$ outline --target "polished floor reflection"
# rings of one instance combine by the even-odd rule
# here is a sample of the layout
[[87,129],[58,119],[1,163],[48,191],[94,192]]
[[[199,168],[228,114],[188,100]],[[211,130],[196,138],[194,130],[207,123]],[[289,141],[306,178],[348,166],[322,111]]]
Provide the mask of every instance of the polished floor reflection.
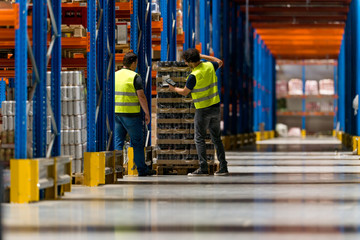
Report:
[[319,152],[313,151],[313,146],[299,146],[303,151],[292,150],[267,152],[263,148],[258,151],[228,152],[229,169],[232,175],[228,177],[217,177],[157,176],[145,178],[125,177],[120,185],[110,185],[93,188],[74,186],[73,191],[60,201],[50,201],[24,205],[3,204],[4,216],[5,239],[182,239],[295,239],[360,239],[360,159],[338,146],[328,145],[328,151]]

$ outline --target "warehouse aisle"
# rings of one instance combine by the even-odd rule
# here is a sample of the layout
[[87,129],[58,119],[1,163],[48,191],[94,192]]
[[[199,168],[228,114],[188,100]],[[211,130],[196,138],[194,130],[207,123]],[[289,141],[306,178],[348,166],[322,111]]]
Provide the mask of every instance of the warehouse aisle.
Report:
[[330,151],[315,152],[311,150],[315,146],[309,145],[299,146],[300,151],[273,151],[228,152],[229,169],[233,174],[229,177],[213,177],[161,176],[148,178],[126,177],[121,185],[111,185],[94,188],[74,186],[73,192],[69,194],[61,201],[50,201],[24,205],[3,205],[6,234],[5,239],[85,239],[120,239],[208,239],[275,239],[342,239],[345,234],[347,239],[359,239],[360,207],[360,189],[358,184],[360,180],[360,166],[359,157],[342,150],[337,152],[333,149],[340,146],[327,145]]

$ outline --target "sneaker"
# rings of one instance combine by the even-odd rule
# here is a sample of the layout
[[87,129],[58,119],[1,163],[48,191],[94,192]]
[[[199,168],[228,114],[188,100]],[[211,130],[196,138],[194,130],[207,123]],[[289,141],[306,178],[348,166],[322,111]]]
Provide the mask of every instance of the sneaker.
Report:
[[209,176],[209,175],[208,171],[204,171],[199,168],[200,169],[195,170],[193,173],[189,173],[188,176]]
[[213,174],[216,176],[228,176],[229,174],[228,169],[227,168],[223,168]]
[[148,176],[156,175],[158,173],[154,170],[147,170],[146,172],[141,174],[139,173],[138,175],[139,177]]

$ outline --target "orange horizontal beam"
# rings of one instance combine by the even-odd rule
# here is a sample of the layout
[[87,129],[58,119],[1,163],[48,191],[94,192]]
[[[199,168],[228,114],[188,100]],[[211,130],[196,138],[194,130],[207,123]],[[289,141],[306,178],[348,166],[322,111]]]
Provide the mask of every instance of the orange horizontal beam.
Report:
[[275,47],[269,47],[270,51],[273,53],[305,53],[309,52],[314,53],[314,52],[319,53],[332,53],[334,54],[339,53],[340,49],[340,45],[339,48],[315,48],[317,47],[309,48],[311,47],[305,48],[297,48],[285,47],[283,48],[279,47],[273,48]]
[[255,22],[288,22],[290,23],[295,21],[296,22],[311,22],[327,21],[325,22],[332,21],[340,21],[345,22],[347,18],[347,16],[346,15],[342,16],[298,16],[295,17],[291,16],[258,16],[250,15],[249,18],[250,21]]
[[131,15],[133,13],[133,9],[131,3],[132,2],[116,2],[115,5],[115,10],[118,11],[129,11]]
[[[299,0],[288,0],[284,1],[276,0],[249,0],[249,4],[252,5],[267,5],[271,4],[274,5],[279,5],[298,4],[302,4],[311,6],[311,5],[320,3],[323,4],[328,4],[335,5],[333,4],[347,5],[351,3],[351,0],[313,0],[309,1]],[[237,2],[241,4],[246,4],[246,0],[235,0],[235,2]]]
[[266,45],[277,45],[282,44],[282,45],[286,44],[297,45],[337,45],[341,44],[342,40],[329,40],[325,39],[313,40],[288,40],[290,39],[284,40],[278,40],[274,39],[276,40],[266,40],[264,41]]
[[345,23],[338,23],[328,24],[330,23],[322,24],[309,24],[289,23],[251,23],[252,27],[256,29],[275,29],[294,28],[298,28],[315,29],[322,28],[320,29],[327,28],[331,29],[334,28],[338,28],[342,29],[345,27]]
[[317,60],[330,59],[337,60],[338,58],[338,54],[330,55],[325,55],[327,54],[321,55],[285,55],[287,54],[279,55],[275,55],[274,53],[274,57],[278,60],[310,60],[319,59]]
[[[286,7],[287,6],[281,7],[272,7],[274,6],[269,7],[263,6],[259,7],[255,6],[250,6],[249,9],[249,13],[251,14],[255,14],[274,13],[278,12],[279,14],[288,13],[305,15],[309,13],[320,13],[318,14],[327,13],[332,13],[330,14],[338,13],[342,13],[346,14],[349,10],[349,6],[337,6],[333,7],[323,6],[311,6],[311,5],[307,7],[300,7],[296,6]],[[245,12],[247,7],[243,6],[242,5],[241,10],[241,11]]]
[[287,29],[283,28],[285,29],[256,29],[256,33],[262,36],[271,35],[290,35],[294,36],[299,35],[318,35],[316,36],[323,35],[343,35],[344,31],[344,29],[343,28],[331,29],[303,29],[305,28],[293,29],[289,28]]
[[66,8],[81,7],[87,7],[87,3],[85,2],[77,3],[79,2],[75,2],[73,3],[62,3],[61,6],[62,8]]
[[[62,42],[62,46],[63,48],[74,49],[80,48],[82,49],[87,48],[87,37],[73,37],[69,38],[63,37],[61,41]],[[4,48],[14,49],[15,47],[15,36],[14,39],[10,41],[0,41],[0,49],[6,49]],[[48,45],[50,43],[49,39],[48,41]]]
[[270,51],[274,54],[302,54],[300,55],[312,54],[316,55],[321,54],[334,54],[339,53],[340,49],[335,49],[331,50],[325,49],[321,50],[323,49],[292,49],[294,50],[286,49],[282,50],[276,49],[274,50],[270,49]]
[[313,36],[309,35],[303,36],[302,35],[298,36],[277,35],[273,35],[265,36],[260,35],[260,38],[265,41],[268,40],[281,40],[285,41],[290,40],[328,40],[340,40],[340,42],[343,38],[343,36],[341,35],[333,35]]

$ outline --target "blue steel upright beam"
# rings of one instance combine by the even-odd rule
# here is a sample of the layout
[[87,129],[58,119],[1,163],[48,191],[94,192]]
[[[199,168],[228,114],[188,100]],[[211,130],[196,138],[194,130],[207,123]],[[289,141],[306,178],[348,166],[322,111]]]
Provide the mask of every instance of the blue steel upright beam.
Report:
[[15,118],[15,159],[27,159],[27,115],[26,111],[27,89],[27,44],[28,44],[26,36],[27,36],[27,0],[16,0],[19,10],[19,25],[15,27],[15,103],[16,107]]
[[224,94],[223,98],[224,110],[223,116],[224,122],[224,128],[223,132],[225,136],[230,134],[229,120],[229,116],[230,94],[230,83],[229,85],[230,77],[230,68],[231,62],[229,52],[230,54],[229,41],[230,43],[229,20],[229,1],[224,1],[223,4],[223,26],[224,24],[223,31],[223,60],[224,58],[223,77]]
[[239,44],[235,44],[237,45],[236,52],[236,70],[237,94],[236,96],[238,104],[237,109],[237,134],[244,133],[244,123],[243,119],[245,114],[246,113],[242,111],[243,109],[243,95],[244,97],[243,90],[243,86],[244,78],[243,80],[244,58],[244,51],[243,44],[241,44],[243,41],[243,23],[241,15],[241,9],[239,5],[235,8],[237,9],[236,30],[236,43],[241,43]]
[[346,99],[345,90],[345,41],[343,38],[338,62],[339,63],[338,78],[338,120],[340,124],[340,131],[345,131],[345,97]]
[[[151,117],[151,111],[152,83],[151,72],[152,60],[151,55],[152,45],[151,41],[152,37],[151,34],[152,30],[151,23],[151,17],[150,2],[147,0],[143,0],[139,5],[139,19],[140,29],[142,33],[140,39],[138,53],[139,58],[138,64],[139,68],[139,72],[143,80],[144,91],[148,101],[148,106],[150,113]],[[148,144],[151,144],[151,122],[148,127],[149,131],[149,135]],[[175,2],[174,0],[170,2]],[[171,57],[171,50],[170,55]]]
[[190,30],[189,30],[190,10],[189,0],[183,0],[183,10],[182,8],[183,14],[183,24],[184,36],[184,40],[183,49],[188,49],[190,44],[190,40],[189,36]]
[[[212,24],[213,22],[212,34],[213,46],[214,56],[218,58],[221,58],[220,54],[221,54],[220,48],[221,34],[220,23],[220,19],[221,1],[219,0],[212,0]],[[221,73],[222,69],[221,69],[217,71],[218,84],[218,88],[220,92],[221,91],[222,81],[221,77]]]
[[[58,32],[58,35],[55,41],[51,61],[51,105],[54,115],[56,126],[58,126],[58,130],[60,133],[61,125],[61,66],[61,33]],[[61,0],[52,0],[52,5],[57,31],[60,31],[61,27]],[[59,156],[61,153],[61,136],[59,133],[55,138],[55,139],[52,151],[52,156]]]
[[[34,1],[33,6],[33,17],[33,27],[33,50],[37,68],[39,76],[39,81],[36,88],[34,97],[33,110],[34,114],[33,139],[33,157],[36,158],[46,157],[47,114],[46,97],[46,72],[47,36],[47,5],[42,1]],[[33,79],[36,80],[36,76],[34,72]]]
[[195,48],[196,43],[195,32],[195,18],[196,12],[195,5],[196,7],[195,2],[197,0],[189,0],[189,20],[189,48]]
[[[303,61],[302,70],[302,84],[303,96],[305,96],[305,76],[306,78],[305,73],[305,65]],[[306,118],[303,114],[302,119],[302,130],[306,130]],[[302,112],[304,113],[306,109],[306,101],[304,97],[302,100]]]
[[96,143],[96,95],[97,97],[96,90],[96,1],[92,0],[88,0],[87,5],[87,23],[88,35],[90,35],[90,45],[88,46],[87,61],[87,141],[87,152],[97,152]]
[[139,0],[133,0],[133,14],[131,14],[130,35],[130,49],[136,54],[138,54],[138,6]]
[[99,81],[99,90],[97,99],[101,98],[100,99],[100,106],[98,106],[99,110],[96,123],[97,131],[97,151],[106,151],[107,136],[106,119],[108,111],[107,110],[107,81],[107,69],[109,60],[109,56],[107,48],[108,30],[108,7],[107,0],[99,0],[100,6],[97,10],[97,14],[98,22],[101,21],[100,26],[98,31],[97,42],[97,49],[96,49],[98,61],[96,63],[97,67],[97,74]]
[[[231,73],[231,82],[230,86],[232,91],[230,92],[232,109],[231,122],[231,134],[234,135],[237,133],[237,90],[238,92],[237,83],[238,85],[237,76],[237,64],[232,64],[230,69]],[[230,22],[231,30],[231,61],[232,63],[236,63],[237,55],[237,31],[237,9],[235,4],[233,1],[232,5],[231,14],[231,24]]]
[[[168,12],[168,0],[161,0],[160,5],[161,17],[162,15],[163,21],[163,30],[161,33],[161,61],[167,61],[168,59],[168,43],[169,45],[168,36],[168,19],[170,15]],[[187,26],[187,24],[183,25],[186,26]],[[186,38],[186,34],[185,32],[185,36]],[[183,18],[186,19],[186,18],[187,17]],[[184,15],[185,17],[185,12]]]
[[258,73],[258,59],[259,53],[258,55],[259,49],[259,45],[258,40],[259,42],[259,37],[256,33],[254,40],[254,57],[253,62],[254,67],[253,72],[254,70],[253,77],[253,104],[254,108],[253,113],[253,130],[254,132],[258,132],[259,131],[259,127],[258,122],[259,124],[258,115],[258,108],[259,110],[258,103],[258,89],[257,85]]
[[[355,63],[355,76],[354,76],[356,83],[356,91],[355,95],[359,95],[360,97],[360,42],[359,44],[360,38],[360,4],[358,0],[357,1],[353,1],[353,6],[355,14],[354,15],[354,19],[355,25],[354,23],[355,29],[355,34],[354,32],[355,37],[355,41],[354,42],[356,51],[354,65]],[[356,116],[356,136],[360,136],[360,114],[359,112]]]
[[209,0],[200,0],[200,41],[202,45],[202,53],[208,55],[209,53],[209,38],[208,40],[210,23],[209,20],[209,9],[210,7]]
[[176,61],[177,40],[176,21],[176,1],[171,0],[169,1],[168,2],[168,35],[169,53],[168,51],[169,57],[168,61]]
[[114,148],[115,113],[114,111],[115,103],[115,45],[115,1],[108,1],[108,37],[110,54],[109,63],[107,71],[107,78],[108,76],[107,87],[108,90],[107,95],[107,104],[108,102],[107,109],[108,119],[107,119],[109,126],[108,126],[111,133],[108,132],[107,150],[113,150]]
[[[338,96],[338,65],[335,65],[334,68],[334,90],[335,96]],[[335,115],[334,114],[334,119],[333,129],[335,130],[337,126],[338,116],[338,99],[336,98],[334,98],[334,103],[333,103]]]

